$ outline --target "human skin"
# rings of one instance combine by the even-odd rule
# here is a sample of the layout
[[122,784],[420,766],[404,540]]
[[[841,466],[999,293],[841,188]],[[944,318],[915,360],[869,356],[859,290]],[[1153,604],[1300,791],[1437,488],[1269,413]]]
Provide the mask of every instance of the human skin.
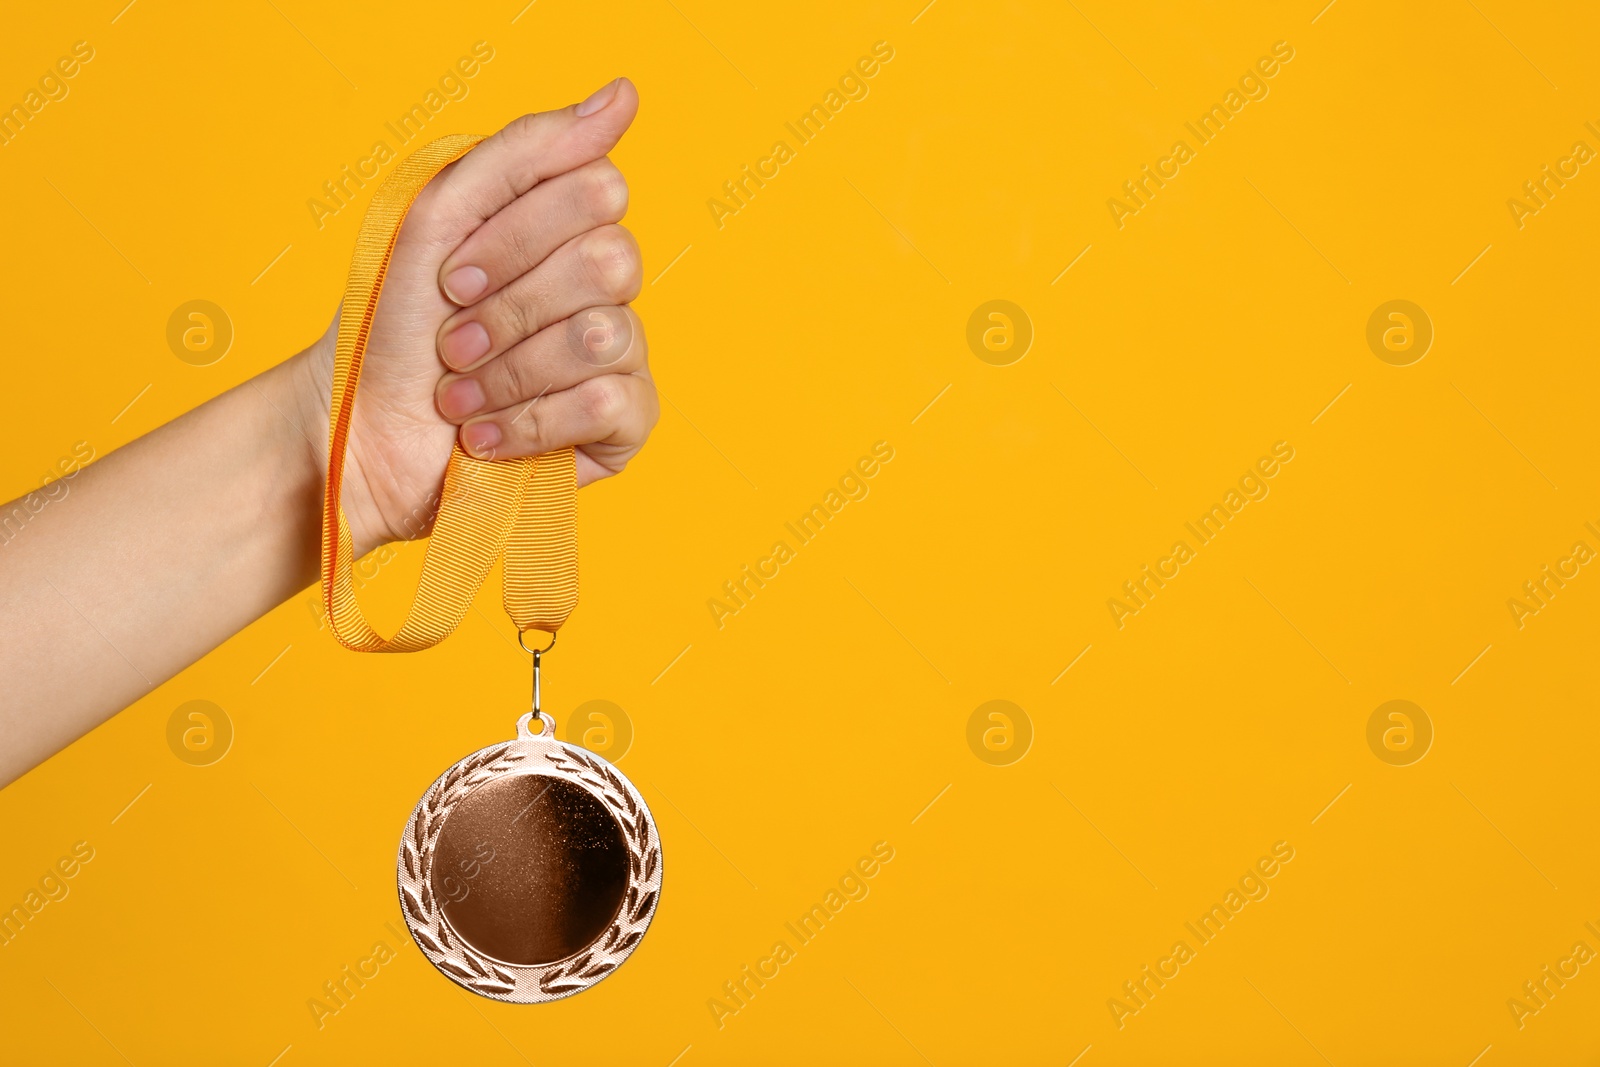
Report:
[[[659,413],[639,318],[627,305],[639,292],[642,270],[637,245],[618,223],[626,209],[627,185],[607,156],[637,112],[637,92],[621,78],[574,107],[519,118],[442,172],[418,196],[399,234],[371,331],[351,432],[342,502],[357,554],[428,532],[454,442],[478,457],[506,459],[575,446],[579,486],[620,472],[642,446]],[[7,623],[0,649],[0,784],[8,783],[180,671],[317,578],[336,321],[310,348],[71,475],[69,494],[37,510],[0,544],[0,615]]]

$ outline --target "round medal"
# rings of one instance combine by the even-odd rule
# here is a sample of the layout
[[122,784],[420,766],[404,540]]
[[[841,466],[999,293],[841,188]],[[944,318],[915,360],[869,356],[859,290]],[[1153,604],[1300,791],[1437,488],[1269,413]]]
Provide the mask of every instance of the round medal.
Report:
[[457,762],[434,782],[417,804],[404,830],[398,857],[399,896],[411,935],[430,961],[452,981],[482,996],[518,1004],[551,1001],[583,990],[610,974],[633,952],[654,917],[662,879],[661,845],[651,813],[635,787],[604,758],[554,738],[554,719],[540,712],[538,733],[531,732],[532,711],[519,719],[517,739],[485,748]]

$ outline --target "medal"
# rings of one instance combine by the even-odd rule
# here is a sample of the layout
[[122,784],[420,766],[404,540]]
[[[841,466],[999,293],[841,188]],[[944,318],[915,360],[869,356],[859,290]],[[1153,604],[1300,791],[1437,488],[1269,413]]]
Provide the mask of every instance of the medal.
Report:
[[[343,646],[361,652],[414,652],[438,643],[459,625],[495,560],[504,554],[504,605],[533,661],[532,707],[516,722],[517,736],[467,755],[439,776],[419,800],[402,834],[397,865],[399,904],[415,943],[442,974],[472,992],[504,1002],[537,1003],[572,995],[608,976],[636,949],[654,916],[662,883],[661,845],[651,813],[635,787],[605,759],[554,737],[554,721],[540,706],[541,663],[577,601],[575,457],[571,449],[507,462],[478,460],[454,446],[414,603],[398,633],[387,639],[371,628],[356,601],[351,580],[352,538],[339,504],[350,421],[371,322],[399,227],[417,193],[438,171],[470,150],[482,138],[455,136],[437,140],[401,162],[373,199],[362,224],[340,318],[332,392],[329,463],[322,527],[322,586],[330,627]],[[530,631],[549,634],[549,645],[530,650],[523,639]]]
[[522,1003],[551,1000],[579,992],[608,975],[633,951],[651,922],[660,888],[660,844],[649,809],[630,782],[601,757],[554,739],[554,720],[531,712],[519,719],[517,740],[488,747],[460,761],[438,778],[418,803],[402,835],[398,873],[400,900],[412,937],[438,969],[460,985],[494,999]]

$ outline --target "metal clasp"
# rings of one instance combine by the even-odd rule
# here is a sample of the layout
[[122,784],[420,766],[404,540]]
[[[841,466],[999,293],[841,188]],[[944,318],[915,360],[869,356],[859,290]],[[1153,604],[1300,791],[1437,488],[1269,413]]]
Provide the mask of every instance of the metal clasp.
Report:
[[542,657],[555,646],[558,634],[554,633],[549,634],[551,639],[548,645],[542,649],[529,649],[523,640],[525,631],[518,631],[518,643],[521,648],[532,655],[532,695],[531,712],[534,717],[542,717],[541,698],[541,679]]

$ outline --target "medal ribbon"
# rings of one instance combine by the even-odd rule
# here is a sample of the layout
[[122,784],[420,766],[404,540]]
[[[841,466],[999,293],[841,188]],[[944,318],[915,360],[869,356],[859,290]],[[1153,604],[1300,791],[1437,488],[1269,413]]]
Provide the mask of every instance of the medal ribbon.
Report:
[[393,637],[385,638],[370,626],[357,601],[351,579],[353,541],[340,502],[350,425],[362,364],[380,293],[401,224],[419,191],[444,167],[468,153],[483,137],[456,135],[435,140],[401,162],[375,195],[361,226],[341,311],[333,378],[327,480],[323,507],[321,575],[324,605],[335,637],[349,650],[365,652],[412,652],[432,647],[456,629],[481,587],[495,559],[504,553],[503,605],[520,631],[557,632],[578,601],[575,452],[570,448],[540,456],[493,462],[474,458],[455,445],[446,470],[439,509],[427,547],[418,590],[404,623]]

